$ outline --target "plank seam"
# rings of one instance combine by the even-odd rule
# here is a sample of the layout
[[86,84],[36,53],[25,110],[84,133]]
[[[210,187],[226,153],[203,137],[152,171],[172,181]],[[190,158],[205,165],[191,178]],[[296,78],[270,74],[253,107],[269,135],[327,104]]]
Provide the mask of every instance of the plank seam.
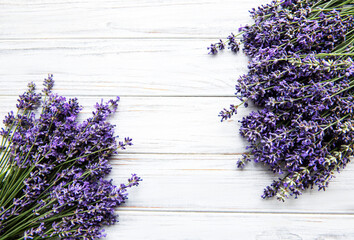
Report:
[[[196,37],[171,37],[165,36],[167,37],[37,37],[39,38],[33,37],[26,37],[20,38],[22,37],[16,38],[17,37],[11,38],[0,38],[0,41],[23,41],[52,40],[140,40],[192,40],[213,40],[217,43],[220,38],[220,36],[216,36]],[[235,39],[241,40],[240,36]]]
[[236,210],[238,211],[232,210],[197,210],[193,209],[189,210],[177,209],[161,209],[153,208],[155,209],[144,208],[138,207],[140,208],[128,207],[122,207],[116,212],[156,212],[183,213],[189,213],[222,214],[270,214],[283,215],[287,214],[292,215],[346,215],[350,216],[354,215],[354,212],[325,212],[305,211],[268,211]]

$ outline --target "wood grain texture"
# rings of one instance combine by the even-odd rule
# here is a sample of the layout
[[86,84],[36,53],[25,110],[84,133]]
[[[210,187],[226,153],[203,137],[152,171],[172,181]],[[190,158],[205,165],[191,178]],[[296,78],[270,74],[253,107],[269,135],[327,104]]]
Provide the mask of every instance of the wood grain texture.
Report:
[[130,197],[125,208],[155,211],[213,212],[244,213],[281,213],[346,214],[354,215],[352,200],[354,193],[354,186],[348,183],[354,182],[354,167],[350,165],[333,179],[327,190],[318,192],[317,189],[308,190],[298,199],[289,199],[284,203],[274,200],[263,200],[260,196],[263,192],[264,187],[280,176],[271,173],[264,167],[251,163],[242,170],[237,168],[235,163],[238,156],[233,155],[207,154],[128,154],[122,153],[112,161],[113,169],[109,177],[119,182],[124,182],[133,172],[144,178],[139,188],[131,189]]
[[209,46],[212,40],[193,39],[183,40],[154,40],[128,39],[124,40],[88,39],[78,39],[76,40],[34,40],[0,41],[0,65],[0,82],[4,83],[0,89],[0,94],[19,94],[29,81],[34,81],[40,84],[43,78],[49,73],[53,74],[56,81],[56,91],[60,94],[75,96],[79,95],[104,96],[118,95],[123,96],[234,96],[234,86],[238,77],[247,71],[247,57],[241,53],[236,56],[230,52],[213,56],[208,55],[207,46]]
[[193,240],[216,239],[230,240],[239,239],[270,240],[345,240],[354,238],[352,227],[354,223],[354,217],[351,215],[321,215],[315,216],[311,214],[245,214],[223,213],[196,213],[174,212],[160,212],[120,211],[120,223],[116,226],[107,229],[108,236],[106,240],[121,239],[130,239],[139,240],[148,239],[161,240],[168,239],[172,240],[183,239]]
[[30,2],[24,0],[20,1],[0,1],[0,30],[2,39],[26,38],[131,38],[172,37],[176,38],[205,37],[217,38],[236,31],[240,26],[251,22],[247,10],[257,6],[264,1],[258,0],[240,0],[236,1],[226,0],[217,1],[209,0],[195,0],[191,1],[169,0],[162,1],[156,0],[149,1],[143,0],[134,0],[98,1],[94,0],[86,1],[64,1],[60,0],[50,1],[35,0]]

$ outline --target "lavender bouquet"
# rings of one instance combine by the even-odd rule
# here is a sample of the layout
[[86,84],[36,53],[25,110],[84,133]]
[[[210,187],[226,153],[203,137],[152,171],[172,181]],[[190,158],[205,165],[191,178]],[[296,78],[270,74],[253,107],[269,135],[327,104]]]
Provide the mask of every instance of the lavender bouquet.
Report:
[[[319,190],[325,190],[335,173],[346,166],[353,154],[354,136],[354,66],[352,58],[354,50],[354,0],[279,0],[250,11],[255,23],[239,29],[242,36],[243,50],[250,58],[248,73],[239,78],[236,87],[236,94],[241,101],[239,105],[233,105],[219,113],[222,121],[228,119],[237,112],[237,108],[243,104],[247,107],[249,100],[262,110],[252,112],[241,121],[240,134],[249,141],[248,151],[237,164],[241,169],[250,160],[262,163],[280,177],[264,190],[263,198],[275,197],[283,201],[290,196],[298,197],[305,189],[317,186]],[[221,41],[209,47],[210,53],[214,54],[228,46],[236,53],[239,49],[240,43],[233,33],[225,42]]]
[[[114,133],[114,126],[106,121],[107,117],[117,109],[119,98],[103,103],[97,103],[91,117],[80,123],[76,120],[81,109],[76,98],[67,100],[63,97],[52,93],[53,81],[52,74],[45,80],[43,94],[36,93],[34,84],[30,83],[26,92],[19,96],[16,113],[11,112],[5,117],[4,126],[0,133],[2,137],[0,153],[0,240],[17,239],[91,239],[96,239],[104,236],[102,226],[113,224],[118,220],[113,210],[127,199],[126,189],[138,185],[140,180],[134,173],[127,183],[117,186],[105,178],[111,170],[108,160],[112,154],[116,154],[118,149],[123,149],[132,144],[130,137],[117,143]],[[40,115],[36,119],[35,112],[40,110]]]

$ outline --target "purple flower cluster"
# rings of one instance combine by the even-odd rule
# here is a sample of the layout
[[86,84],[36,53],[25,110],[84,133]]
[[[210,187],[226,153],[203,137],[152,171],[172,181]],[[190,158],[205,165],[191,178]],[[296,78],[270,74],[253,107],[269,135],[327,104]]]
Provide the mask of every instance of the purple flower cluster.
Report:
[[237,40],[235,35],[232,32],[227,38],[227,39],[225,42],[220,39],[218,43],[212,44],[207,49],[209,50],[209,54],[210,54],[214,55],[218,53],[219,50],[221,50],[225,49],[225,46],[228,46],[228,50],[229,48],[232,52],[236,53],[238,52],[240,48],[240,44]]
[[326,1],[282,0],[252,10],[251,14],[255,21],[253,25],[240,28],[242,32],[244,51],[250,58],[248,73],[240,77],[236,86],[236,94],[242,103],[219,112],[222,120],[230,118],[241,104],[251,101],[263,110],[255,111],[241,121],[240,133],[250,143],[249,150],[238,163],[238,167],[242,167],[251,160],[262,163],[275,173],[279,173],[281,177],[264,190],[263,198],[275,197],[283,201],[290,196],[299,196],[303,190],[317,186],[324,191],[336,171],[345,167],[353,153],[354,135],[354,85],[353,60],[349,57],[353,55],[354,32],[353,5],[345,5],[340,1]]
[[[117,110],[119,97],[108,102],[97,103],[91,117],[81,123],[76,120],[81,109],[76,98],[70,100],[52,93],[53,81],[51,74],[44,83],[43,95],[35,93],[35,86],[31,82],[27,91],[19,97],[16,115],[12,111],[5,117],[4,127],[1,132],[2,136],[0,158],[0,239],[34,239],[58,237],[69,240],[80,239],[96,239],[104,236],[102,226],[113,224],[118,220],[113,210],[127,199],[127,188],[138,185],[141,179],[133,174],[126,185],[115,186],[112,182],[105,179],[112,169],[108,160],[119,149],[123,149],[132,144],[130,138],[126,138],[122,141],[117,143],[113,125],[106,121],[107,117]],[[35,118],[35,111],[42,102],[42,106],[39,118]]]

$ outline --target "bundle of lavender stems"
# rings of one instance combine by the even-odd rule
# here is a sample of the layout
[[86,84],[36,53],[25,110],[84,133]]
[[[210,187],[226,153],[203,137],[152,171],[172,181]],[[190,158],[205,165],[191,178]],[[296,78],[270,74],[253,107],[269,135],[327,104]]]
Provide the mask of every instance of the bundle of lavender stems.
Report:
[[232,34],[225,40],[209,46],[210,54],[215,54],[228,46],[233,52],[237,52],[242,44],[244,53],[250,58],[248,73],[239,78],[236,85],[236,94],[241,102],[221,111],[220,116],[222,121],[231,118],[240,106],[251,102],[261,110],[253,111],[241,121],[240,133],[249,143],[248,150],[238,162],[238,167],[243,168],[247,162],[252,161],[263,164],[279,176],[264,191],[263,198],[275,197],[282,201],[291,196],[297,198],[305,189],[317,187],[321,190],[325,190],[333,176],[348,164],[353,153],[354,137],[354,66],[352,58],[354,54],[354,0],[279,0],[250,11],[255,24],[239,28],[242,37],[239,43],[237,36]]
[[[119,98],[110,100],[106,103],[97,103],[91,117],[81,122],[77,121],[81,107],[76,98],[67,99],[52,92],[53,78],[50,74],[44,82],[44,90],[40,93],[36,93],[34,84],[30,83],[26,92],[19,96],[16,113],[10,111],[3,122],[4,126],[0,133],[2,137],[0,147],[0,240],[17,239],[61,239],[65,240],[84,239],[97,239],[105,235],[102,226],[114,224],[117,220],[115,209],[127,199],[127,188],[138,185],[141,179],[133,174],[126,184],[115,186],[112,181],[105,179],[112,169],[107,160],[120,149],[124,149],[131,144],[131,138],[125,138],[122,142],[117,142],[117,138],[114,134],[114,126],[107,121],[107,117],[117,110]],[[35,116],[38,111],[39,117]]]

